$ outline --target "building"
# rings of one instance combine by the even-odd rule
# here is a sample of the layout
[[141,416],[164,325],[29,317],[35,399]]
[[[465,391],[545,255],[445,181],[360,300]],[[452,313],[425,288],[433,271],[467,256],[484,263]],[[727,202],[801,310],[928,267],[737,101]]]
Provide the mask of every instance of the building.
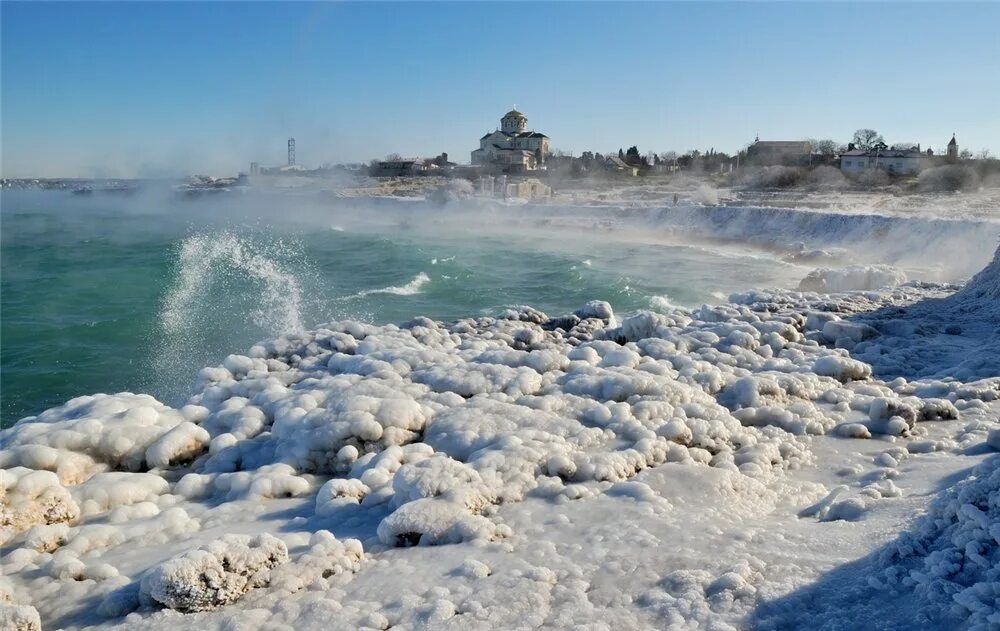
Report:
[[841,154],[841,170],[845,173],[859,173],[871,169],[881,169],[891,174],[906,175],[918,173],[930,158],[926,153],[921,152],[918,148],[902,149],[891,148],[868,150],[853,149]]
[[[941,157],[935,157],[932,150],[921,151],[920,144],[907,148],[896,147],[884,148],[884,145],[868,150],[854,148],[852,143],[847,151],[840,154],[840,167],[842,172],[856,174],[872,169],[880,169],[894,175],[910,175],[918,173],[923,169],[940,161]],[[957,160],[958,155],[958,146],[954,136],[948,144],[946,160],[951,161]]]
[[494,165],[507,172],[532,171],[543,165],[550,152],[550,139],[542,133],[528,130],[527,117],[515,108],[505,114],[501,119],[500,128],[483,136],[480,140],[480,148],[471,152],[471,163],[481,165]]
[[947,146],[947,156],[948,160],[953,162],[957,160],[959,156],[959,149],[954,132],[952,138],[949,142]]
[[369,175],[376,177],[394,177],[420,175],[426,172],[429,167],[425,160],[417,158],[393,158],[373,163],[369,171]]
[[609,171],[633,177],[638,175],[639,167],[626,162],[617,156],[609,155],[606,158],[603,164],[604,168]]
[[758,137],[747,150],[747,160],[753,164],[764,166],[777,165],[795,166],[809,164],[812,156],[812,145],[807,141],[760,141]]

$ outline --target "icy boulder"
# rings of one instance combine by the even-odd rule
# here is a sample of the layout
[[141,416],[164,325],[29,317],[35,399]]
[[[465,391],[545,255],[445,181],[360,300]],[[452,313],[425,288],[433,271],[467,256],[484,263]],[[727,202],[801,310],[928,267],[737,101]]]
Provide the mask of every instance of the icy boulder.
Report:
[[14,586],[8,578],[0,574],[0,629],[7,631],[41,631],[41,623],[38,611],[32,606],[17,603],[14,596]]
[[819,293],[830,293],[859,290],[873,290],[885,287],[894,287],[907,281],[905,273],[891,266],[885,265],[853,265],[845,268],[819,268],[812,271],[800,282],[799,287],[800,291],[813,291]]
[[353,504],[357,505],[371,492],[370,488],[358,479],[350,478],[334,478],[325,483],[319,490],[316,496],[315,507],[316,514],[322,516],[332,514],[340,507]]
[[61,483],[57,475],[50,471],[37,471],[21,467],[0,470],[0,543],[4,543],[16,534],[38,524],[53,524],[75,520],[80,514],[80,508],[70,493]]
[[594,318],[602,320],[608,323],[610,327],[616,326],[616,322],[613,310],[610,304],[605,301],[593,300],[588,302],[573,314],[580,319],[584,319]]
[[[143,471],[150,468],[146,461],[147,449],[170,430],[189,419],[180,411],[172,409],[148,395],[122,393],[114,395],[101,394],[76,398],[59,407],[50,409],[37,416],[25,418],[0,434],[4,448],[0,455],[0,467],[22,466],[55,471],[64,485],[79,484],[95,474],[109,470]],[[162,458],[170,455],[166,446],[160,446],[153,451]]]
[[307,551],[294,560],[277,568],[271,572],[270,589],[292,593],[323,580],[336,576],[355,573],[359,571],[365,559],[361,542],[355,539],[338,540],[333,534],[326,530],[319,530],[311,535]]
[[146,449],[145,454],[146,461],[149,467],[165,468],[182,461],[190,461],[206,449],[210,441],[210,435],[205,429],[188,421],[184,421],[164,434]]
[[164,562],[145,573],[140,582],[140,600],[183,612],[202,611],[233,603],[251,589],[269,584],[271,569],[289,560],[285,543],[266,533],[252,538],[244,535],[227,535],[197,550],[189,551]]
[[813,365],[813,372],[818,375],[832,377],[842,382],[862,380],[869,378],[872,373],[871,368],[868,364],[840,355],[825,355],[817,359]]
[[411,501],[429,497],[441,497],[463,504],[471,510],[478,510],[494,500],[494,494],[489,490],[478,472],[466,464],[445,456],[437,456],[402,466],[393,477],[394,503],[399,506]]
[[437,498],[423,498],[403,505],[384,519],[377,528],[378,538],[385,544],[395,546],[430,545],[453,543],[476,540],[490,540],[509,535],[509,528],[502,526],[498,526],[485,517],[471,514],[463,504],[449,500]]
[[0,629],[7,631],[41,631],[41,624],[38,612],[34,607],[6,602],[0,602]]

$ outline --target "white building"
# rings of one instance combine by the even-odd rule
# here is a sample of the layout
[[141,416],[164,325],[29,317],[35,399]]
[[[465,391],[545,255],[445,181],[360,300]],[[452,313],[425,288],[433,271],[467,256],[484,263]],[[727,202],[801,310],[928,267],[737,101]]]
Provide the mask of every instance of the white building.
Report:
[[903,175],[912,174],[919,172],[928,156],[918,151],[910,150],[886,150],[880,151],[872,150],[868,151],[854,149],[841,154],[841,170],[845,173],[859,173],[871,169],[881,169],[891,173]]
[[526,116],[514,108],[503,116],[500,128],[483,136],[480,140],[480,148],[471,152],[472,164],[497,165],[507,170],[518,171],[534,170],[544,163],[550,151],[550,142],[548,137],[541,133],[528,130]]
[[933,158],[931,154],[924,153],[916,149],[897,150],[899,149],[867,150],[853,149],[841,154],[841,170],[845,173],[860,173],[870,169],[880,169],[892,174],[905,175],[918,173]]

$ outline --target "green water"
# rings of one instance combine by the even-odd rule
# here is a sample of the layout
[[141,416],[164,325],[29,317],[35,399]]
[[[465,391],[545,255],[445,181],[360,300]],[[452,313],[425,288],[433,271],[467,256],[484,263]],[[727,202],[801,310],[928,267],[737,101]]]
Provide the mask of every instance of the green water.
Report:
[[335,202],[294,195],[180,201],[167,194],[127,197],[75,196],[59,191],[4,191],[2,197],[2,312],[0,316],[2,422],[5,426],[76,396],[98,392],[144,391],[173,404],[182,401],[197,369],[290,328],[309,328],[331,320],[349,318],[381,323],[400,322],[422,314],[439,320],[494,313],[507,306],[528,304],[554,315],[571,311],[590,299],[606,299],[620,312],[649,308],[653,296],[668,296],[674,304],[699,304],[736,289],[793,283],[802,273],[756,253],[721,255],[709,248],[657,243],[631,243],[606,234],[550,229],[506,229],[454,214],[428,222],[412,204],[402,213],[345,201]]

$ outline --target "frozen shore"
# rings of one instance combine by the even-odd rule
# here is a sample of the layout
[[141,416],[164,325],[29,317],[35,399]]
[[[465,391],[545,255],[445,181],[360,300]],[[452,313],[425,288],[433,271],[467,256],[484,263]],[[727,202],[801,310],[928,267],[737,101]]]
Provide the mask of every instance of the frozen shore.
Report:
[[965,287],[914,282],[880,290],[834,294],[772,290],[734,294],[727,304],[618,316],[607,302],[590,302],[574,314],[552,317],[528,307],[446,323],[419,318],[396,327],[345,321],[265,342],[198,373],[197,393],[179,410],[134,393],[80,397],[0,433],[3,556],[0,583],[0,622],[16,628],[178,628],[638,628],[834,626],[842,611],[877,628],[952,627],[988,628],[995,624],[1000,581],[1000,480],[996,473],[1000,432],[1000,251]]

